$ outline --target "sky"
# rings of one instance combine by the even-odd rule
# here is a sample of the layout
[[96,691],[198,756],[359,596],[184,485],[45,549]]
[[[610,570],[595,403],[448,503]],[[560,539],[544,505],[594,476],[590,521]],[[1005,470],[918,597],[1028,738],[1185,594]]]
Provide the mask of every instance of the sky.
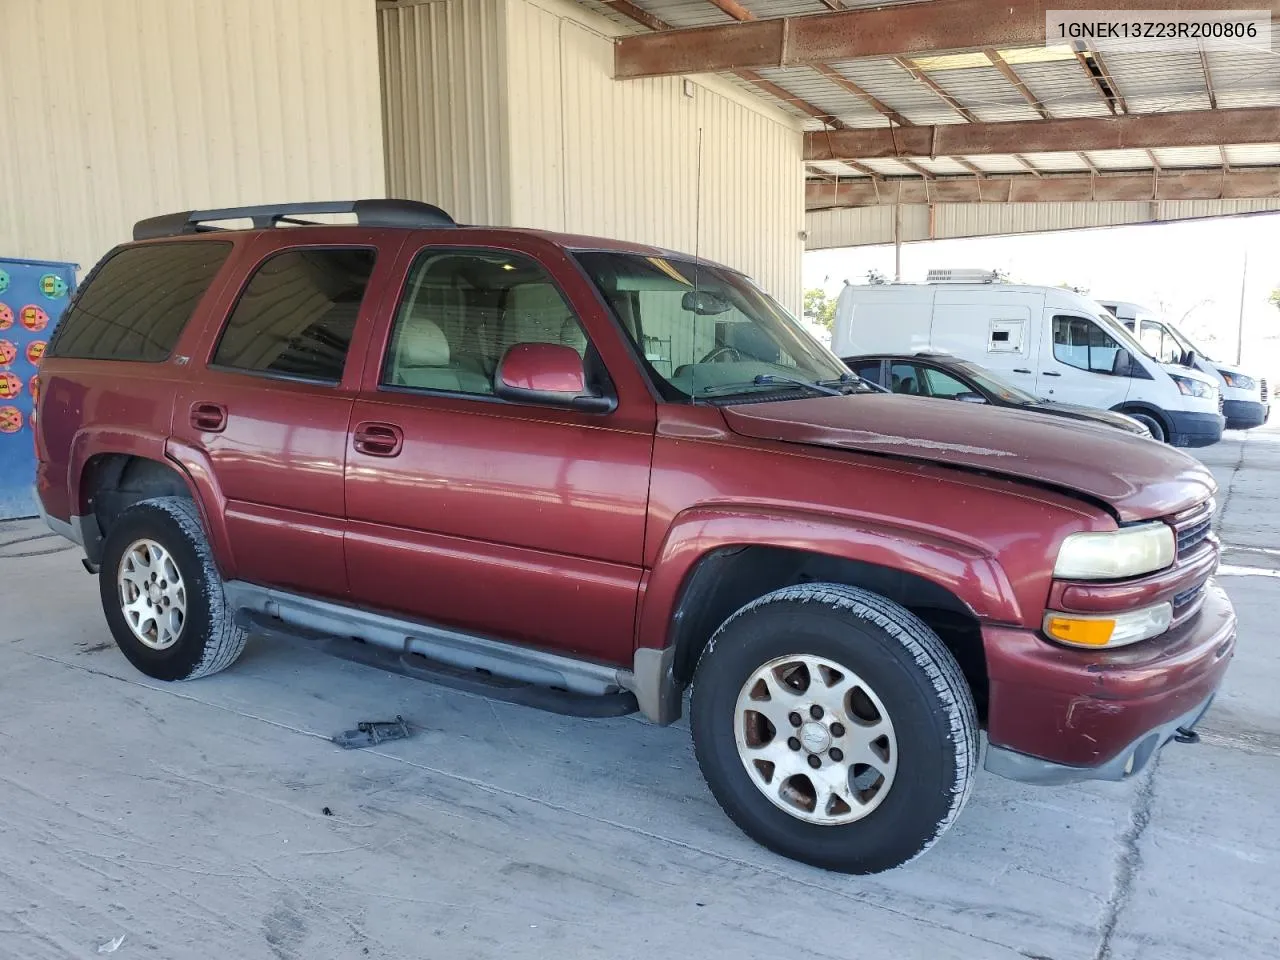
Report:
[[[1280,381],[1280,309],[1268,303],[1268,294],[1280,285],[1280,213],[1243,217],[983,238],[930,241],[902,245],[902,281],[923,282],[928,269],[938,267],[1000,269],[1014,282],[1051,285],[1065,284],[1086,289],[1089,296],[1144,304],[1171,320],[1213,359],[1235,362],[1243,267],[1247,253],[1248,269],[1245,277],[1243,369]],[[868,270],[876,269],[892,280],[895,263],[892,245],[847,248],[806,253],[803,266],[804,288],[819,287],[836,296],[845,280],[865,284]]]

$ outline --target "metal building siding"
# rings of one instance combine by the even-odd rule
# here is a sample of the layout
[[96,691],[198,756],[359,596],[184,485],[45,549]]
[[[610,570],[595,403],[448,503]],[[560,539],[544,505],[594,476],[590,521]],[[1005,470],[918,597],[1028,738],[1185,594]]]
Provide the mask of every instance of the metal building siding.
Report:
[[278,201],[385,195],[375,18],[368,0],[111,0],[5,0],[0,43],[0,127],[6,140],[0,159],[0,252],[14,256],[75,261],[86,269],[110,247],[128,238],[135,220],[169,210]]
[[387,185],[391,196],[423,200],[440,205],[461,222],[492,224],[508,221],[502,115],[505,84],[503,42],[505,0],[468,0],[464,2],[426,3],[378,10],[377,16],[382,68],[383,109],[387,141]]
[[[802,139],[797,123],[701,79],[693,84],[693,97],[685,97],[682,77],[616,81],[612,77],[612,39],[582,19],[588,12],[547,1],[508,0],[507,58],[511,222],[657,244],[703,255],[747,272],[790,309],[800,305],[803,210]],[[698,129],[702,129],[701,176],[698,159]]]

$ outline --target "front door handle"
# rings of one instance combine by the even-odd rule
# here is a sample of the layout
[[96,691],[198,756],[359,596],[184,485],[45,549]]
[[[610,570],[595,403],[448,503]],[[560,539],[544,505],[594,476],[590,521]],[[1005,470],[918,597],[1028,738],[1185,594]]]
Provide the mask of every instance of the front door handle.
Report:
[[1014,368],[1012,372],[1022,374],[1030,374],[1032,371],[1026,368]]
[[1060,377],[1062,375],[1060,372],[1052,371],[1041,371],[1044,376]]
[[225,429],[227,422],[227,412],[225,407],[220,404],[205,402],[195,402],[190,409],[190,423],[197,431],[216,433],[221,432]]
[[364,422],[357,425],[354,432],[354,448],[359,452],[368,456],[389,458],[398,456],[403,448],[403,430],[394,424],[379,422]]

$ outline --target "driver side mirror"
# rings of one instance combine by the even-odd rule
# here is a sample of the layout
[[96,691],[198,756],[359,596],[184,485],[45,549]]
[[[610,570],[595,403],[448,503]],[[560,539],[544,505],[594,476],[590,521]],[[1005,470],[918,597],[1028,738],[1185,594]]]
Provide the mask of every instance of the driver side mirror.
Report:
[[614,397],[599,396],[587,393],[583,360],[574,349],[562,344],[527,342],[514,344],[504,354],[494,375],[494,394],[501,399],[517,402],[560,406],[585,412],[606,413],[617,407]]
[[1180,360],[1180,365],[1190,368],[1194,368],[1197,357],[1195,350],[1187,350],[1182,353]]
[[953,399],[957,400],[961,402],[977,404],[986,404],[988,401],[981,394],[974,392],[967,392],[954,395]]
[[1115,376],[1131,376],[1132,356],[1126,349],[1121,348],[1117,350],[1113,362],[1111,373]]

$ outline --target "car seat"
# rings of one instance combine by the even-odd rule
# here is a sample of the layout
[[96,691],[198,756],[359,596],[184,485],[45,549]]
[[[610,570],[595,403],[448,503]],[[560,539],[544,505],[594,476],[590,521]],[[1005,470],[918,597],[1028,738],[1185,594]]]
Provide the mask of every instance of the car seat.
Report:
[[402,322],[396,340],[392,376],[393,385],[422,389],[487,394],[492,392],[491,383],[483,376],[473,370],[465,369],[451,362],[450,344],[439,325],[420,312],[413,311]]

